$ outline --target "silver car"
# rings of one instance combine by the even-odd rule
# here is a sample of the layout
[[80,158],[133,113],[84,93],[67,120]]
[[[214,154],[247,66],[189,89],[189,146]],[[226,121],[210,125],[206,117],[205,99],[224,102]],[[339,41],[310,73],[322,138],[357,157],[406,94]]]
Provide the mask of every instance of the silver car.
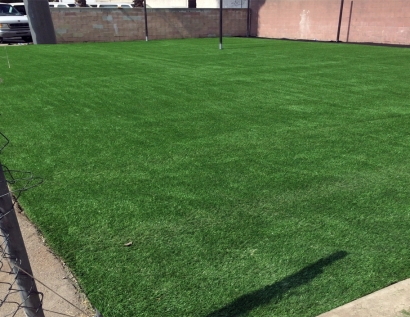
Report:
[[0,44],[6,39],[15,38],[19,37],[28,42],[32,41],[30,29],[27,17],[23,15],[15,8],[9,4],[5,3],[0,3]]

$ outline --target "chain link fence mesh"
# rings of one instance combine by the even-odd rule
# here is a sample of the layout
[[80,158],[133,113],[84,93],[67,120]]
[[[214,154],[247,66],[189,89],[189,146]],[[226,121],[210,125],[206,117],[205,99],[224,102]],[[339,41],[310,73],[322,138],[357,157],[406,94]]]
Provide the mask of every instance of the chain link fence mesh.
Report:
[[[16,214],[16,210],[19,210],[18,200],[22,193],[41,184],[43,179],[35,176],[30,172],[15,170],[11,170],[0,162],[0,317],[42,317],[61,316],[82,317],[87,316],[104,317],[95,309],[83,309],[77,306],[34,277],[32,272],[27,253]],[[52,294],[57,297],[79,313],[77,314],[68,313],[61,312],[62,307],[52,307],[52,310],[43,308],[43,293],[37,290],[36,280],[41,285],[47,294]],[[0,131],[0,155],[4,149],[8,145],[9,141],[4,134]]]
[[[11,254],[10,251],[11,236],[15,236],[14,232],[9,231],[13,225],[8,218],[12,219],[13,213],[15,213],[15,205],[22,192],[39,185],[43,180],[33,176],[32,173],[14,170],[9,169],[0,162],[0,188],[2,188],[0,196],[0,301],[0,315],[5,317],[12,316],[44,316],[42,312],[43,294],[37,290],[34,278],[21,269],[21,266],[27,267],[23,261],[29,262],[28,260],[16,258],[14,254],[20,254],[20,252]],[[0,135],[4,141],[0,148],[0,154],[10,141],[0,131]],[[22,249],[25,254],[24,242],[17,247]],[[9,185],[14,188],[13,193],[7,189]],[[39,299],[35,301],[35,307],[32,306],[34,297]],[[22,235],[17,225],[18,234]],[[15,200],[11,199],[14,194]],[[6,202],[12,202],[11,204]]]

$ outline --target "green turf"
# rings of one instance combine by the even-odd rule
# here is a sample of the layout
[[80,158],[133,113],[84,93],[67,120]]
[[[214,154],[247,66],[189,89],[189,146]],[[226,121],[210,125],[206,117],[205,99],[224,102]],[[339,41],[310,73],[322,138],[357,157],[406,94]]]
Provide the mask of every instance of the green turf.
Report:
[[[410,277],[409,223],[410,219],[410,93],[410,50],[399,48],[232,38],[226,39],[221,52],[216,39],[7,47],[11,69],[4,58],[0,60],[1,96],[0,129],[12,141],[0,157],[9,168],[30,170],[46,180],[41,186],[26,193],[21,201],[29,216],[39,227],[49,243],[71,268],[91,301],[106,317],[143,316],[209,317],[226,316],[314,316],[395,282]],[[0,47],[0,56],[7,51]]]

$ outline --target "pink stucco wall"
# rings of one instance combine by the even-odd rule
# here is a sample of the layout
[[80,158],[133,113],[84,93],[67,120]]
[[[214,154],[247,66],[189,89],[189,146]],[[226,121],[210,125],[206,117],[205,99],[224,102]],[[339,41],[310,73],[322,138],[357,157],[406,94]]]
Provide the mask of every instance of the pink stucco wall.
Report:
[[[354,0],[353,3],[349,37],[349,41],[354,42],[371,42],[397,44],[410,44],[410,1],[406,0]],[[344,42],[347,38],[347,27],[348,23],[344,23]],[[349,16],[348,8],[345,8],[346,16]],[[350,11],[351,1],[348,1],[348,6]]]
[[[273,38],[305,39],[327,41],[336,41],[341,0],[251,0],[252,17],[251,30],[253,36]],[[350,42],[368,42],[392,44],[410,44],[410,0],[345,0],[339,41]]]

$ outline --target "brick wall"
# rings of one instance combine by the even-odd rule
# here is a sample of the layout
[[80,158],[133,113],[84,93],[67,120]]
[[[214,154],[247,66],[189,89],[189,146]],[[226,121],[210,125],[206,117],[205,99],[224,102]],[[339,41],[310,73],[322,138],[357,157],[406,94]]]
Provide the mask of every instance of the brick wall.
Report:
[[[117,41],[140,40],[145,39],[145,30],[144,13],[141,8],[125,9],[91,8],[52,8],[51,12],[58,43],[101,41]],[[219,9],[147,9],[149,39],[192,38],[219,36]],[[224,9],[224,23],[223,28],[225,36],[245,36],[247,28],[247,9]]]
[[[336,41],[341,0],[251,0],[252,17],[251,32],[253,36],[276,38],[303,39],[329,41]],[[346,42],[369,42],[391,44],[410,44],[410,0],[345,0],[340,36],[340,40]]]

